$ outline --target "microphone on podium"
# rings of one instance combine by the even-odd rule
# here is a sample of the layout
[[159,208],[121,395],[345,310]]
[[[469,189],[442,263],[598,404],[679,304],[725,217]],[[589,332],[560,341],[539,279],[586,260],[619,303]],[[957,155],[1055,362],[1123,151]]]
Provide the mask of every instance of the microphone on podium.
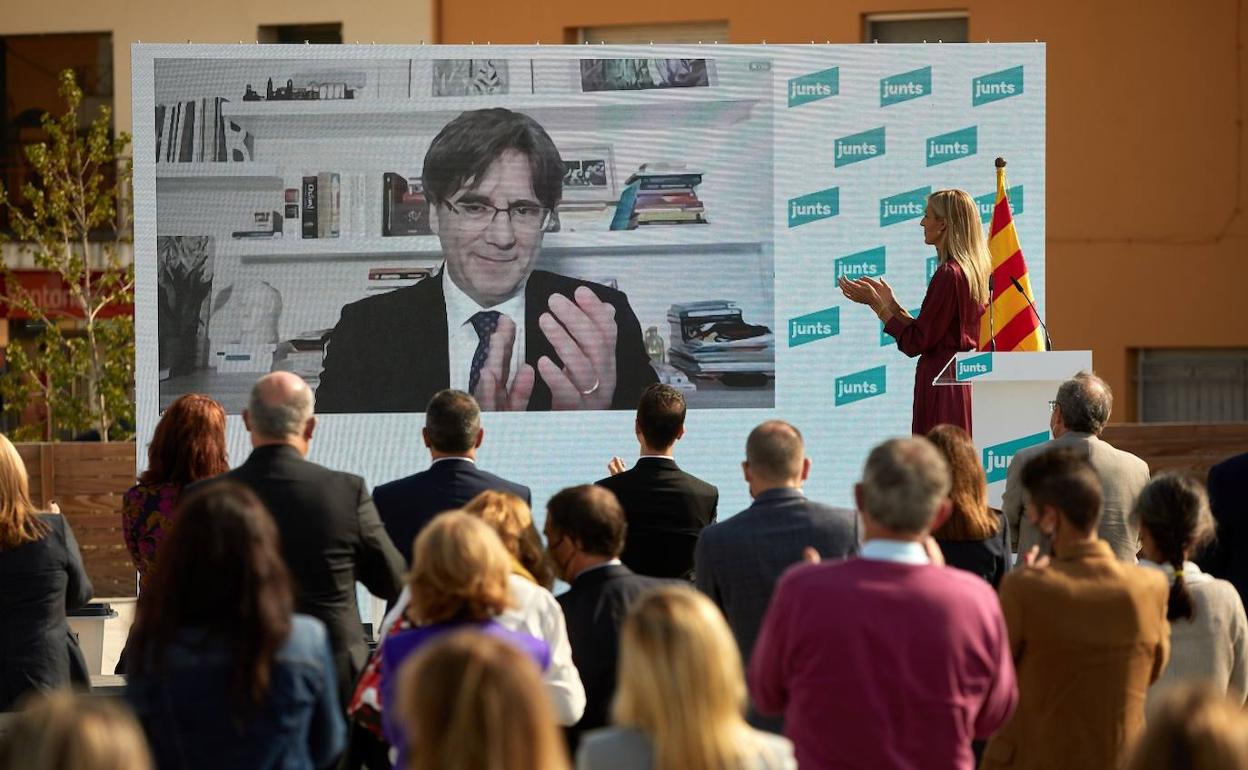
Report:
[[1010,275],[1010,279],[1016,289],[1024,298],[1035,314],[1042,328],[1045,338],[1046,351],[1052,351],[1052,345],[1051,340],[1046,326],[1036,307],[1016,277]]

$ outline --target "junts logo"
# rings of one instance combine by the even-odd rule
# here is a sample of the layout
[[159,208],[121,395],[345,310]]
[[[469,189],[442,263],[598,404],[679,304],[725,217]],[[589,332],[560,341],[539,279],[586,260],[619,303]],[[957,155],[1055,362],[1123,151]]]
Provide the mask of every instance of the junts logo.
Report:
[[839,407],[845,405],[884,394],[886,390],[886,366],[880,366],[836,378],[835,383],[835,405]]
[[853,279],[861,278],[866,276],[877,277],[884,274],[886,269],[885,254],[885,246],[880,246],[875,248],[836,259],[835,264],[835,278],[838,283],[842,277]]
[[928,66],[919,69],[890,76],[880,80],[880,106],[883,107],[929,95],[932,91],[932,68]]
[[[996,190],[980,196],[974,199],[979,209],[983,224],[992,221],[996,200]],[[1012,215],[1016,216],[1023,213],[1024,189],[1021,184],[1008,188],[1007,195]]]
[[933,166],[977,154],[977,126],[971,126],[966,128],[940,135],[928,138],[926,142],[926,166]]
[[1024,66],[1018,66],[974,78],[972,84],[972,106],[978,106],[1023,94],[1024,89]]
[[967,358],[958,361],[955,374],[956,380],[961,381],[966,380],[990,373],[992,369],[992,352],[988,352]]
[[789,347],[794,347],[815,341],[828,338],[839,334],[839,306],[829,308],[794,318],[790,319],[788,327]]
[[909,220],[921,218],[924,213],[927,198],[931,193],[931,186],[925,186],[880,199],[880,226],[882,227]]
[[1050,438],[1050,432],[1044,431],[1015,439],[992,446],[983,449],[982,457],[988,483],[992,483],[1006,479],[1009,465],[1018,452],[1028,447],[1045,442]]
[[830,97],[839,94],[839,66],[788,80],[788,107],[798,106]]
[[790,199],[788,205],[788,227],[792,228],[812,222],[833,217],[839,213],[839,189],[835,187]]
[[871,130],[839,138],[834,143],[834,167],[840,167],[881,156],[885,154],[885,128],[882,126]]

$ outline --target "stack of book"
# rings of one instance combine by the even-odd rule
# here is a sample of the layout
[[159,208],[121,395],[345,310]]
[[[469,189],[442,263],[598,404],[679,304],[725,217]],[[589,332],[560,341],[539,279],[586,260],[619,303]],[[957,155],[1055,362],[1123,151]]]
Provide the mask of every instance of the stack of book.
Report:
[[774,335],[768,327],[746,323],[738,306],[726,300],[712,300],[671,305],[668,312],[672,343],[669,349],[669,360],[672,365],[694,377],[717,377],[726,374],[750,374],[775,376]]
[[627,180],[611,225],[611,230],[631,230],[642,226],[708,223],[703,202],[697,197],[696,188],[702,182],[703,172],[678,163],[644,163]]
[[332,329],[322,329],[303,332],[293,338],[278,344],[273,358],[275,364],[300,376],[314,389],[319,385],[319,377],[322,370],[326,346]]

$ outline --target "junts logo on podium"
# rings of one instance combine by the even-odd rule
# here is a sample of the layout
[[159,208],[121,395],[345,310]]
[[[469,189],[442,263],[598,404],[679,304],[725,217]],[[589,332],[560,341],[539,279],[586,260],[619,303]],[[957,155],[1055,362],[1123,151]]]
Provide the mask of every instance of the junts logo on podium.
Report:
[[884,394],[886,390],[886,366],[880,366],[835,378],[835,406],[841,406]]
[[[982,222],[987,223],[991,221],[994,211],[996,200],[996,194],[995,190],[984,195],[979,196],[974,199],[980,211]],[[1008,188],[1007,195],[1012,215],[1016,216],[1023,213],[1024,189],[1021,184]]]
[[794,347],[819,340],[828,338],[839,334],[839,305],[791,319],[789,323],[789,347]]
[[880,106],[883,107],[929,95],[932,91],[931,79],[932,75],[932,68],[929,66],[880,79]]
[[1023,65],[987,74],[974,78],[972,84],[972,106],[978,106],[1019,95],[1024,92],[1024,70]]
[[881,246],[835,259],[835,279],[838,284],[842,277],[854,279],[870,276],[877,277],[884,274],[886,269],[886,246]]
[[839,214],[839,188],[835,187],[789,199],[788,205],[788,227],[792,228],[812,222],[833,217]]
[[1006,479],[1009,465],[1017,453],[1025,448],[1048,441],[1051,434],[1047,431],[1043,431],[984,448],[982,455],[988,483],[992,483]]
[[840,167],[881,156],[885,154],[885,127],[882,126],[871,130],[843,137],[836,139],[834,146],[834,167]]
[[926,142],[926,166],[933,166],[977,154],[977,126],[971,126],[966,128],[940,135],[928,138]]
[[909,220],[921,218],[924,213],[927,198],[931,193],[931,186],[925,186],[880,199],[880,226],[883,227]]
[[798,106],[839,94],[839,66],[828,69],[794,78],[788,81],[788,107]]
[[963,359],[957,362],[955,376],[957,381],[963,381],[991,373],[992,369],[992,352],[980,354]]

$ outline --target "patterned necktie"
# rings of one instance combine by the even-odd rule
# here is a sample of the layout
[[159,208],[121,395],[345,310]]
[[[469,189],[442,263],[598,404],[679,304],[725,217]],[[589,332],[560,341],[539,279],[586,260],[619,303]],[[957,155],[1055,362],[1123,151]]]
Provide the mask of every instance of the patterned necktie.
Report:
[[497,311],[479,311],[469,319],[478,335],[479,341],[471,362],[469,378],[469,393],[475,393],[480,377],[481,370],[488,356],[490,337],[497,328],[501,313]]

